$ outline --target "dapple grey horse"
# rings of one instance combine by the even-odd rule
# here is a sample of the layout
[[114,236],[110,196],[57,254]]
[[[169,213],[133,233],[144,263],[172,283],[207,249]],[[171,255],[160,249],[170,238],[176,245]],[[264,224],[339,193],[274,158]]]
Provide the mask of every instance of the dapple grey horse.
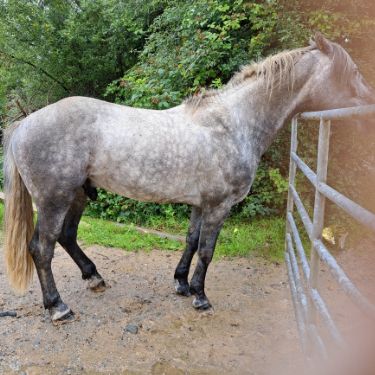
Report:
[[[62,300],[57,290],[51,268],[56,240],[60,243],[77,264],[92,289],[105,288],[105,283],[94,264],[77,245],[77,228],[88,196],[95,199],[95,188],[99,187],[138,200],[156,202],[182,202],[192,206],[192,210],[186,248],[174,274],[176,293],[186,296],[194,295],[193,307],[204,310],[211,306],[204,290],[206,273],[212,258],[217,238],[224,221],[233,205],[241,201],[249,192],[261,157],[284,124],[301,111],[353,106],[374,102],[373,91],[366,83],[348,53],[340,46],[317,34],[308,47],[284,52],[243,68],[222,89],[210,91],[190,99],[171,109],[159,111],[133,108],[84,97],[70,97],[37,111],[9,129],[6,142],[5,171],[6,184],[5,255],[10,284],[17,290],[24,291],[30,281],[35,263],[42,290],[44,306],[48,309],[53,321],[72,318],[72,311]],[[191,260],[197,250],[199,259],[189,285],[188,277]],[[37,207],[38,217],[34,231],[32,199]]]

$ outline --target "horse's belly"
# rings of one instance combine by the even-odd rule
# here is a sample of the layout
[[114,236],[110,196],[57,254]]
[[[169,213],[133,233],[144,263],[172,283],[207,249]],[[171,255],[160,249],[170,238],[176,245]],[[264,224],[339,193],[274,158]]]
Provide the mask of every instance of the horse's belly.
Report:
[[126,127],[119,129],[116,135],[108,132],[103,134],[99,147],[102,152],[95,153],[90,166],[89,177],[95,185],[125,196],[144,201],[168,203],[167,202],[185,203],[193,205],[201,205],[201,190],[199,183],[202,174],[208,167],[212,169],[209,152],[210,148],[206,134],[193,128],[187,132],[185,127],[171,126],[163,127],[161,124],[159,128],[147,126],[143,127]]
[[102,188],[126,197],[142,201],[161,203],[185,203],[199,206],[201,199],[200,194],[198,190],[197,185],[178,175],[172,178],[163,174],[159,175],[148,175],[140,170],[136,175],[128,173],[123,175],[105,174],[89,177],[94,186]]

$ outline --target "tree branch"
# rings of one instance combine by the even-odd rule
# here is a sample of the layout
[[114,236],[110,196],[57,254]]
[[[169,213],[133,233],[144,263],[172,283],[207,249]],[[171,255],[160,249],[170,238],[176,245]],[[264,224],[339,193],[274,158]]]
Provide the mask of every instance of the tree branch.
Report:
[[29,113],[28,112],[21,104],[19,100],[17,98],[16,101],[15,100],[17,106],[25,117],[27,117]]
[[81,11],[82,10],[80,0],[71,0],[71,4],[72,2],[77,8],[77,9]]
[[4,51],[0,50],[0,54],[2,54],[11,58],[15,60],[28,65],[39,71],[43,74],[48,77],[55,82],[61,86],[65,91],[69,92],[69,90],[65,85],[65,84],[53,76],[48,72],[42,68],[38,66],[33,63],[17,57]]

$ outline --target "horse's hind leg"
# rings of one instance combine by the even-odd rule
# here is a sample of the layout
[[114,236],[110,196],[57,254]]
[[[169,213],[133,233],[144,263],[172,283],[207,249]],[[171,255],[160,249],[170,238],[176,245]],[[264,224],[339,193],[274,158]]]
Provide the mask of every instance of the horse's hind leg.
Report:
[[36,227],[29,249],[35,264],[42,290],[44,307],[49,310],[52,320],[55,321],[62,319],[66,319],[73,314],[69,307],[63,302],[57,290],[51,268],[51,263],[54,253],[54,247],[61,231],[64,219],[69,206],[63,207],[64,205],[58,206],[51,204],[47,206],[39,207],[38,214],[38,221]]
[[77,194],[65,218],[62,230],[60,235],[58,241],[71,257],[81,270],[83,279],[89,281],[88,285],[90,289],[96,292],[103,291],[106,285],[102,277],[97,271],[95,264],[86,256],[77,243],[77,235],[78,225],[82,215],[87,199],[83,189],[80,189]]
[[190,289],[188,281],[188,276],[191,263],[193,257],[198,247],[200,229],[201,229],[202,216],[201,209],[197,207],[193,207],[190,218],[190,223],[186,239],[186,247],[184,252],[181,258],[175,271],[174,277],[175,281],[175,287],[177,294],[186,296],[190,296]]

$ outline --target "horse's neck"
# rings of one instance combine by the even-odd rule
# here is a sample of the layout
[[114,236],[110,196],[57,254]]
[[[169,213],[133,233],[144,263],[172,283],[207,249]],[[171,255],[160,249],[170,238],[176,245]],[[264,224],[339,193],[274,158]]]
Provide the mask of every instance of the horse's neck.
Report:
[[242,98],[240,98],[238,108],[240,112],[237,117],[241,119],[241,127],[246,133],[247,139],[255,153],[259,154],[259,157],[266,151],[283,125],[289,121],[301,108],[303,98],[299,94],[303,86],[304,76],[299,79],[295,79],[293,91],[288,87],[291,83],[285,82],[281,85],[274,88],[271,94],[265,90],[261,82],[250,82],[247,90],[243,90]]

